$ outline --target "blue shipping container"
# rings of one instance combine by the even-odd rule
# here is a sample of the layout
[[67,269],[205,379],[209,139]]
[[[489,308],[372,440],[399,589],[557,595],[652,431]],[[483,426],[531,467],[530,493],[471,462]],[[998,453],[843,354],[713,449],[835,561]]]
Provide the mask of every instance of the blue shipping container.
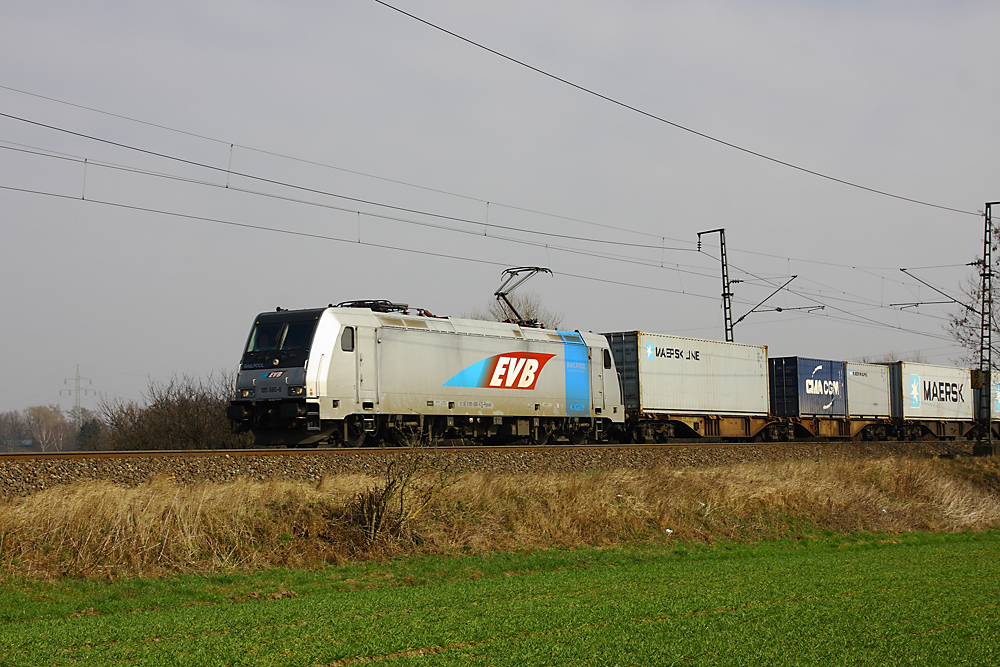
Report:
[[772,415],[780,417],[812,417],[816,416],[847,417],[847,407],[846,362],[795,357],[769,358],[769,378],[771,407]]

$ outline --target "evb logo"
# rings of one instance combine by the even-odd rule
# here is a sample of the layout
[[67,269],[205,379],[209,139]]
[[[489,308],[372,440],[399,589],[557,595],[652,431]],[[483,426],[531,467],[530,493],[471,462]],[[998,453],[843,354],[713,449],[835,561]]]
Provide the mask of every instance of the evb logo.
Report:
[[533,390],[546,363],[556,355],[550,354],[519,352],[511,352],[490,357],[468,367],[454,376],[443,386],[492,388]]

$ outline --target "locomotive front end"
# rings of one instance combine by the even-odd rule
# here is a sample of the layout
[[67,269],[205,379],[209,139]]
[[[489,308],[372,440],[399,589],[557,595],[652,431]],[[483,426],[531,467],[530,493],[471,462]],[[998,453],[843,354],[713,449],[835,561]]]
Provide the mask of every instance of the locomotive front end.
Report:
[[307,376],[310,353],[317,327],[324,309],[291,311],[284,310],[258,315],[244,349],[236,384],[236,397],[226,410],[233,432],[253,431],[257,445],[308,444],[321,438],[318,399],[307,392]]

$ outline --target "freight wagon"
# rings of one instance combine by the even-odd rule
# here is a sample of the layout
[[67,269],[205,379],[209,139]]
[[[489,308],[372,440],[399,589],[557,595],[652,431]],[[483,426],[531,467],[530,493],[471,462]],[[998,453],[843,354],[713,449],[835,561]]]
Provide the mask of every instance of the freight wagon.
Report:
[[892,416],[897,425],[897,433],[900,438],[914,439],[928,433],[941,438],[955,438],[967,436],[974,427],[976,399],[976,391],[971,387],[971,370],[902,361],[889,364],[892,408]]
[[632,331],[606,333],[620,377],[624,405],[628,416],[626,427],[632,440],[639,442],[655,441],[662,442],[677,437],[754,438],[768,425],[767,347]]

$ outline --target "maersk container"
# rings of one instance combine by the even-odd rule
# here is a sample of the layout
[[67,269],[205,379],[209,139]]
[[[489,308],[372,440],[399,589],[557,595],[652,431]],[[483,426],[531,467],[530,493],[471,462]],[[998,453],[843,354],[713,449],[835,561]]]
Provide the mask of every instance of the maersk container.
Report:
[[627,410],[640,410],[648,413],[766,416],[768,411],[767,347],[638,332],[604,333],[608,338],[621,380],[624,403]]
[[796,357],[782,357],[769,359],[769,379],[772,416],[781,417],[847,417],[846,362]]
[[847,397],[848,415],[853,418],[889,418],[891,414],[890,376],[889,369],[886,365],[848,362],[846,366],[847,372]]
[[895,362],[889,365],[891,380],[893,418],[913,420],[968,421],[974,420],[976,403],[975,392],[971,387],[971,373],[969,369],[940,366],[910,362]]

